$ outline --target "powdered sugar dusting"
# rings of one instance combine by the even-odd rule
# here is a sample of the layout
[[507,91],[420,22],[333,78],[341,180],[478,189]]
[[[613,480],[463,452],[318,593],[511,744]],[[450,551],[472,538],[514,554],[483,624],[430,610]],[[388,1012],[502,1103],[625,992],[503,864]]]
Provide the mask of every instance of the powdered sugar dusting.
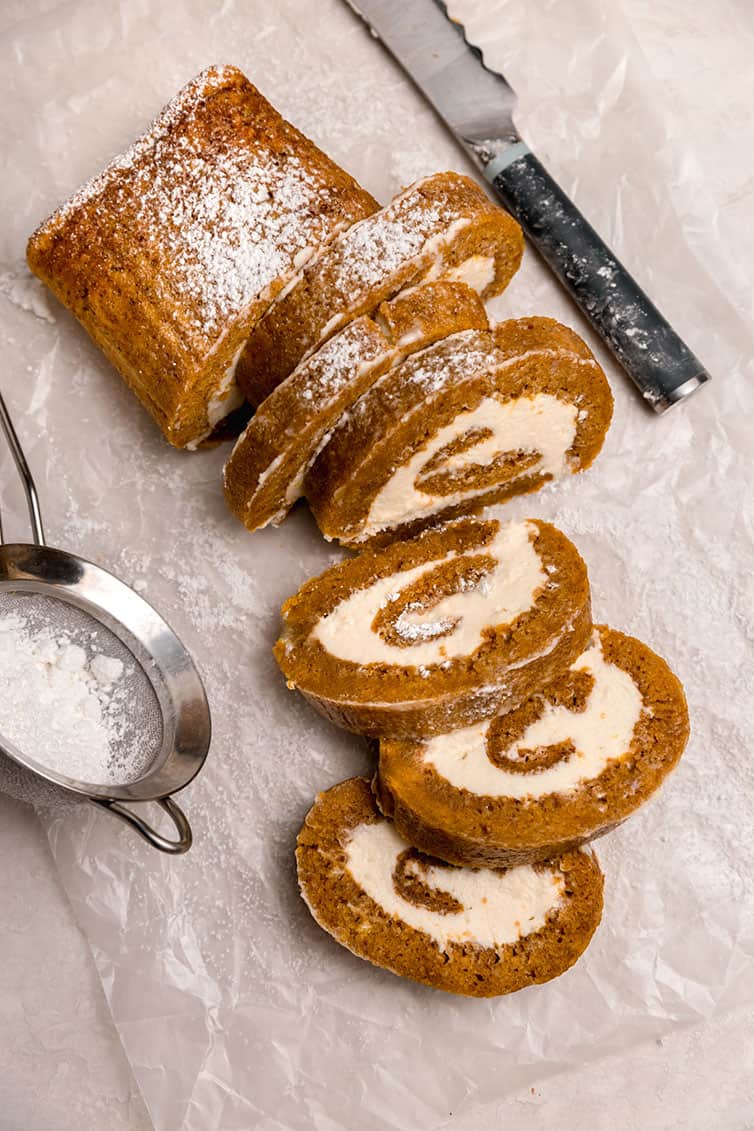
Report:
[[[210,67],[186,86],[136,142],[53,214],[40,230],[58,230],[90,204],[117,215],[120,229],[155,258],[157,285],[169,300],[177,298],[191,309],[195,329],[211,339],[256,300],[271,300],[270,285],[298,271],[334,228],[331,203],[334,188],[322,174],[292,153],[292,145],[271,146],[207,127],[202,120],[211,95],[224,87],[239,82],[240,72],[231,66]],[[267,133],[282,122],[270,106]]]
[[[370,320],[360,318],[322,346],[320,350],[297,368],[288,380],[272,393],[267,408],[264,404],[251,420],[235,447],[224,474],[225,489],[233,490],[234,473],[258,452],[266,451],[265,443],[257,444],[260,433],[264,436],[280,409],[280,397],[285,398],[289,407],[285,430],[279,437],[277,455],[271,451],[266,466],[259,459],[255,488],[246,500],[245,507],[247,515],[257,506],[262,506],[262,516],[256,519],[262,525],[279,523],[302,493],[305,473],[328,438],[331,427],[342,413],[342,405],[356,395],[355,389],[348,395],[353,383],[367,374],[386,356],[395,351],[388,339],[381,334]],[[276,495],[260,505],[260,494],[268,490],[269,481],[279,470],[281,474],[275,486]]]
[[392,275],[405,270],[415,258],[427,259],[429,267],[440,246],[448,243],[459,229],[469,224],[469,218],[459,215],[459,209],[453,207],[452,199],[430,201],[422,189],[435,178],[428,178],[408,188],[383,209],[354,225],[337,239],[323,254],[323,261],[329,276],[328,283],[346,297],[381,284]]
[[73,214],[99,195],[122,171],[131,170],[143,159],[150,156],[157,145],[166,139],[185,115],[193,110],[200,99],[204,98],[230,81],[237,72],[233,66],[216,65],[206,69],[189,82],[159,114],[146,132],[137,139],[124,153],[116,155],[103,171],[85,184],[50,216],[41,227],[40,231],[57,229]]
[[[352,407],[351,418],[355,421],[369,412],[373,397],[388,405],[410,386],[422,403],[450,385],[491,369],[500,360],[488,332],[475,330],[465,330],[449,336],[412,355],[400,365],[400,381],[396,382],[397,370],[393,369],[377,380],[365,396]],[[348,421],[344,421],[342,427],[348,429]]]
[[387,339],[380,340],[374,333],[370,333],[371,323],[365,325],[364,320],[357,320],[323,345],[292,377],[300,375],[302,387],[300,394],[304,400],[309,402],[332,399],[342,392],[362,366],[374,361],[383,353],[389,353],[393,349]]
[[482,372],[493,367],[495,359],[494,353],[477,348],[474,344],[476,331],[465,331],[453,336],[454,341],[447,347],[450,339],[440,342],[437,349],[430,348],[417,355],[418,363],[414,366],[409,363],[406,373],[406,379],[413,385],[423,390],[426,396],[430,397],[463,377]]
[[410,602],[396,619],[394,625],[395,631],[400,638],[411,643],[430,641],[447,634],[453,630],[455,622],[449,618],[434,622],[430,621],[421,622],[408,620],[407,617],[412,613],[421,613],[425,611],[420,603]]
[[160,254],[171,263],[178,290],[194,304],[197,328],[209,333],[219,331],[224,321],[241,313],[247,305],[261,297],[273,281],[292,270],[294,255],[308,251],[311,226],[301,219],[316,210],[321,190],[298,158],[291,155],[279,160],[266,160],[262,154],[252,157],[241,149],[210,155],[197,151],[187,139],[181,138],[177,146],[157,146],[158,169],[147,193],[141,198],[137,215],[159,245]]
[[378,284],[388,275],[399,270],[412,258],[422,251],[428,239],[448,221],[447,212],[438,206],[422,207],[421,199],[404,198],[400,201],[401,207],[393,209],[389,206],[374,217],[362,221],[342,236],[337,249],[340,254],[335,270],[335,283],[341,289],[349,286],[364,288]]
[[[339,396],[357,373],[375,362],[383,350],[388,351],[391,347],[385,338],[382,342],[370,331],[372,323],[362,319],[354,322],[326,343],[312,356],[300,365],[289,378],[274,391],[270,399],[270,406],[276,404],[279,398],[293,392],[302,403],[307,413],[313,416],[326,410],[329,401]],[[267,418],[263,408],[249,423],[236,442],[231,458],[242,453],[243,449],[254,442],[254,434],[260,422]],[[263,476],[268,476],[281,461],[285,453],[280,453],[271,462]],[[301,423],[297,415],[295,419],[297,433]],[[259,479],[258,487],[263,486],[263,478]]]
[[480,193],[479,203],[470,203],[464,192],[454,197],[453,184],[445,185],[446,173],[420,180],[399,194],[384,208],[353,224],[330,243],[304,268],[295,284],[282,292],[267,314],[274,326],[281,304],[287,304],[283,319],[298,311],[300,298],[303,307],[321,287],[316,315],[308,308],[306,317],[317,319],[316,332],[305,356],[358,313],[372,308],[404,287],[440,276],[445,268],[445,257],[460,231],[472,223],[474,213],[484,207],[484,199]]
[[121,784],[138,778],[148,763],[149,748],[135,747],[124,758],[122,747],[128,724],[129,699],[123,683],[124,663],[119,658],[101,653],[89,656],[86,649],[66,633],[35,625],[32,620],[18,613],[0,614],[0,735],[22,753],[53,772],[94,785]]

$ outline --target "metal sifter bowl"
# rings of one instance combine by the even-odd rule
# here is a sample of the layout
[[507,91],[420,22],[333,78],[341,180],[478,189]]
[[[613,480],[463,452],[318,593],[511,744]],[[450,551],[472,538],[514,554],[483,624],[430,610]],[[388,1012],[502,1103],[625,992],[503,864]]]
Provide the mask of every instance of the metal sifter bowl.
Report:
[[[136,664],[146,693],[130,705],[134,717],[150,711],[159,717],[154,727],[146,767],[137,778],[121,785],[84,782],[51,769],[35,759],[33,751],[20,750],[2,735],[2,707],[0,705],[0,751],[20,765],[59,788],[102,807],[135,829],[144,840],[164,853],[184,854],[193,843],[189,820],[171,795],[188,785],[202,767],[209,748],[211,733],[210,711],[202,681],[188,651],[164,619],[144,598],[108,571],[72,553],[46,546],[36,487],[4,401],[0,393],[0,425],[8,443],[25,492],[32,531],[32,543],[5,543],[0,519],[0,596],[20,599],[37,596],[49,599],[50,619],[77,609],[121,643]],[[171,819],[175,827],[175,838],[162,835],[127,804],[155,801]]]

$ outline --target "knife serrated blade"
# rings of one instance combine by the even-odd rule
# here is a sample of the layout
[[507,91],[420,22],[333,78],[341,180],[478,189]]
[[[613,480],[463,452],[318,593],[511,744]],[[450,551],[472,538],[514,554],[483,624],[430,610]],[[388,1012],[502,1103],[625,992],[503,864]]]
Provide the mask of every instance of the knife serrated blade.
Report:
[[439,0],[426,0],[422,3],[407,3],[402,0],[346,0],[419,88],[440,116],[483,166],[519,140],[512,118],[516,100],[515,92],[503,76],[487,67],[480,50],[466,40],[464,29],[448,15],[447,5]]
[[513,120],[515,93],[503,77],[485,65],[481,51],[467,41],[463,26],[450,18],[444,0],[344,0],[408,74],[482,170],[489,183],[634,382],[647,404],[660,414],[696,390],[710,378],[706,370],[571,201],[518,135]]

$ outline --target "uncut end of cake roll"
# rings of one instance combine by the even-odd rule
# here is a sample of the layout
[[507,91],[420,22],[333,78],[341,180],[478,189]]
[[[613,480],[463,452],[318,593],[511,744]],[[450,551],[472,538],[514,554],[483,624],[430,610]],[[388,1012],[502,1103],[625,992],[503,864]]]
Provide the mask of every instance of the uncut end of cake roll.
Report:
[[585,950],[602,917],[603,875],[591,851],[573,851],[538,866],[524,865],[505,870],[455,868],[418,852],[402,840],[391,823],[379,814],[367,780],[354,777],[319,795],[308,815],[297,841],[297,867],[301,893],[316,922],[350,952],[398,975],[455,994],[478,997],[499,996],[554,979],[571,967]]
[[427,531],[419,537],[339,563],[308,582],[283,607],[283,632],[274,653],[290,689],[298,689],[319,713],[346,729],[374,737],[403,737],[441,734],[518,705],[537,689],[566,669],[588,645],[592,627],[586,565],[571,542],[555,527],[540,521],[501,523],[498,519],[462,518]]
[[324,537],[352,545],[375,544],[411,535],[431,523],[541,488],[545,483],[588,468],[601,449],[612,416],[613,400],[607,379],[585,343],[573,331],[548,318],[532,317],[504,322],[491,331],[451,335],[392,368],[373,383],[334,430],[305,477],[304,492]]
[[237,377],[246,398],[256,407],[310,354],[351,320],[372,311],[404,288],[445,276],[469,284],[485,300],[503,291],[520,264],[523,251],[523,233],[514,219],[493,203],[473,180],[457,173],[445,172],[423,179],[403,191],[383,209],[344,232],[304,267],[296,281],[282,292],[253,330],[239,360]]
[[242,402],[234,375],[240,351],[253,326],[275,296],[330,238],[379,207],[369,194],[276,111],[235,66],[215,66],[200,74],[177,95],[140,139],[45,221],[30,239],[27,250],[28,266],[71,310],[146,407],[167,438],[176,447],[194,447],[211,437]]
[[224,472],[225,497],[231,510],[251,531],[281,522],[301,494],[305,473],[332,430],[355,401],[395,361],[449,335],[488,326],[484,307],[477,293],[463,283],[440,280],[406,290],[390,302],[382,304],[374,318],[365,315],[352,321],[304,361],[263,401],[235,445]]
[[587,649],[567,670],[514,711],[425,741],[382,741],[375,789],[381,810],[393,819],[400,834],[420,849],[459,866],[500,867],[545,860],[604,834],[632,813],[657,790],[680,759],[689,735],[688,713],[682,686],[665,662],[639,640],[599,625]]

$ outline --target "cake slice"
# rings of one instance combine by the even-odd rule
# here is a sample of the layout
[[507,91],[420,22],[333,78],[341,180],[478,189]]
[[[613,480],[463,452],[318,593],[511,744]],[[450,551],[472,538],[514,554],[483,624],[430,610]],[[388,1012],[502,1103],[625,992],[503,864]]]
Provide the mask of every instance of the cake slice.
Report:
[[599,625],[586,651],[564,672],[515,711],[426,741],[382,741],[375,789],[382,811],[393,818],[399,833],[423,850],[454,864],[497,867],[544,860],[604,834],[634,811],[657,790],[681,757],[689,732],[688,713],[682,686],[664,661],[639,640]]
[[28,242],[28,266],[76,316],[150,412],[168,440],[177,447],[194,447],[210,436],[242,401],[234,378],[240,348],[266,307],[330,238],[378,208],[373,198],[301,133],[288,123],[234,66],[216,66],[199,75],[163,110],[146,134],[44,222]]
[[475,182],[460,174],[449,172],[433,175],[407,188],[386,207],[338,236],[332,243],[306,265],[295,282],[283,291],[255,328],[238,362],[238,381],[249,402],[258,406],[305,358],[354,318],[367,314],[406,287],[444,276],[469,284],[486,300],[504,289],[519,266],[523,249],[523,236],[516,221],[492,202]]
[[418,537],[339,563],[307,583],[283,607],[283,632],[274,653],[290,687],[298,689],[320,713],[344,728],[376,737],[408,737],[445,733],[516,706],[567,668],[587,646],[592,629],[587,569],[573,544],[550,523],[530,521],[503,524],[498,519],[462,518],[432,529]]
[[587,469],[599,453],[611,420],[613,401],[607,379],[585,343],[573,331],[550,319],[532,317],[500,323],[493,332],[458,333],[438,342],[389,370],[369,387],[331,435],[305,477],[304,491],[324,537],[353,545],[377,543],[414,534],[429,523],[476,510],[519,494],[534,491],[552,480]]
[[482,303],[476,292],[461,282],[437,281],[404,291],[391,302],[382,304],[374,318],[365,315],[351,322],[305,361],[266,398],[235,445],[224,472],[225,497],[231,509],[250,531],[281,522],[301,494],[305,473],[334,426],[376,378],[401,358],[455,332],[488,326]]
[[490,998],[551,980],[569,969],[585,950],[601,918],[603,876],[592,852],[573,851],[539,865],[522,865],[506,870],[454,868],[419,852],[402,841],[393,824],[379,814],[366,779],[354,777],[318,796],[298,837],[296,856],[301,893],[315,920],[343,946],[368,961],[404,977],[455,994]]

